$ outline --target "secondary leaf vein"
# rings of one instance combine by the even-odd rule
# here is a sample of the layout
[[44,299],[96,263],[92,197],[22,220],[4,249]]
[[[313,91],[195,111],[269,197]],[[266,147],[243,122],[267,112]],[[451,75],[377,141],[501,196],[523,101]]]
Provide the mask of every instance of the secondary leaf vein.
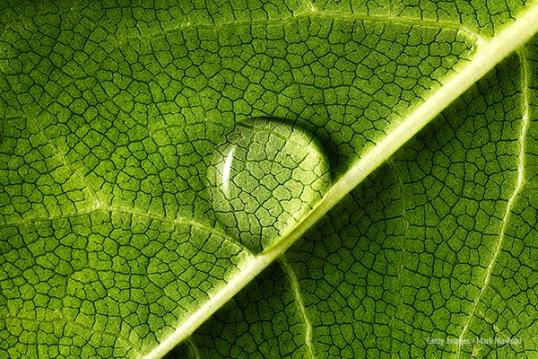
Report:
[[146,218],[175,225],[186,225],[198,228],[221,237],[226,241],[241,248],[241,250],[250,256],[252,256],[251,251],[234,238],[225,233],[217,228],[199,221],[193,218],[186,218],[182,217],[170,218],[151,213],[119,206],[106,206],[102,205],[89,210],[79,212],[75,214],[40,218],[31,218],[15,222],[8,222],[0,225],[0,228],[11,226],[22,226],[38,222],[42,222],[54,220],[66,219],[78,217],[95,213],[100,211],[114,213],[119,213]]
[[305,333],[305,343],[307,350],[309,358],[314,359],[315,357],[312,341],[312,330],[313,330],[311,322],[308,317],[305,306],[303,298],[301,292],[299,282],[294,270],[290,264],[289,264],[284,256],[282,256],[279,261],[284,271],[287,275],[290,283],[294,298],[298,308],[304,321]]
[[518,51],[521,65],[522,97],[522,119],[519,140],[518,138],[519,146],[518,166],[516,184],[505,210],[499,235],[495,247],[493,255],[486,269],[486,271],[481,289],[473,304],[471,311],[460,334],[458,342],[457,357],[461,357],[462,339],[466,336],[473,318],[475,316],[477,308],[483,297],[491,281],[492,275],[503,245],[506,236],[506,232],[511,215],[513,207],[525,183],[525,163],[526,139],[530,123],[529,96],[529,67],[527,58],[524,49]]

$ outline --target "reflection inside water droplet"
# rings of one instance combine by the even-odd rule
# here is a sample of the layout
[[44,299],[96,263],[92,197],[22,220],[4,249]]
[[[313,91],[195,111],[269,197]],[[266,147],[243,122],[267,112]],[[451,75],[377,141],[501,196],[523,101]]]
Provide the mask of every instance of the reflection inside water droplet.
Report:
[[258,118],[239,124],[216,149],[208,172],[208,176],[214,211],[220,223],[243,244],[252,251],[258,252],[271,245],[284,231],[298,222],[322,197],[331,183],[329,164],[322,149],[314,137],[298,127],[276,119]]
[[233,158],[237,146],[233,145],[230,149],[226,157],[222,171],[223,174],[222,179],[222,190],[225,196],[228,197],[230,196],[230,176]]

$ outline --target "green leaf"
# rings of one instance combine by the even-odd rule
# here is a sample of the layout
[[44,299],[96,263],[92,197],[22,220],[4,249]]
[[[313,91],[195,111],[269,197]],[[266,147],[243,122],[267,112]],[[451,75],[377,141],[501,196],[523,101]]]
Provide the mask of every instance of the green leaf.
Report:
[[[429,2],[399,4],[370,2],[181,3],[47,2],[8,1],[0,7],[0,357],[159,357],[184,340],[175,353],[184,356],[334,357],[420,356],[451,354],[458,356],[531,356],[536,353],[536,213],[533,112],[537,49],[534,43],[508,58],[537,32],[537,4]],[[247,198],[246,205],[235,203],[221,212],[211,191],[215,154],[224,142],[253,149],[263,142],[255,133],[248,142],[233,142],[233,131],[264,115],[280,120],[265,149],[246,153],[245,176],[236,178],[237,198]],[[333,185],[311,166],[300,153],[309,147],[286,142],[291,156],[278,157],[277,139],[297,132],[329,162]],[[520,339],[511,344],[447,343],[446,339],[478,338]],[[253,178],[271,191],[276,203],[250,207],[259,197]],[[272,183],[270,178],[277,163],[299,169]],[[257,242],[243,233],[259,229],[267,238]],[[427,342],[437,337],[446,340],[442,345]],[[314,195],[299,196],[305,189],[314,189]],[[278,217],[296,211],[295,219]],[[311,186],[317,175],[322,186]],[[252,284],[233,297],[261,273]]]

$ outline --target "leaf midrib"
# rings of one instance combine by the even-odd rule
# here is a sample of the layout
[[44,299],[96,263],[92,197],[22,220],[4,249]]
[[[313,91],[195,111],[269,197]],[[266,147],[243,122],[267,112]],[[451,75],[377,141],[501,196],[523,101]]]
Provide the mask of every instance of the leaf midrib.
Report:
[[369,175],[389,159],[392,155],[462,94],[504,59],[529,41],[538,31],[538,3],[533,3],[515,21],[488,41],[481,44],[472,60],[455,71],[453,77],[446,79],[443,85],[432,93],[422,104],[417,107],[395,128],[384,137],[368,152],[353,164],[350,168],[331,188],[310,212],[298,223],[286,232],[276,244],[254,257],[240,268],[239,273],[223,287],[217,290],[215,296],[201,306],[184,322],[179,325],[174,332],[147,354],[144,358],[159,358],[189,336],[214,313],[261,272],[278,258],[310,228],[314,225],[333,207]]

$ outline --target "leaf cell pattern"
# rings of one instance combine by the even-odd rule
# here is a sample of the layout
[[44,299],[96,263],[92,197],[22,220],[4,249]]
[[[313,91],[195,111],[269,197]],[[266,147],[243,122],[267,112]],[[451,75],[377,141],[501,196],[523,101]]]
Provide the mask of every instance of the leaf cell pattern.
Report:
[[[133,4],[111,1],[87,2],[9,0],[0,5],[0,325],[0,357],[135,357],[147,353],[248,267],[255,256],[238,239],[228,236],[213,209],[206,180],[212,154],[227,133],[251,117],[275,116],[310,132],[324,144],[335,180],[429,95],[471,58],[480,44],[518,17],[524,2],[481,2],[278,1],[255,4],[223,1],[163,3],[149,0]],[[452,355],[457,357],[530,356],[536,353],[536,236],[535,161],[536,41],[483,79],[375,175],[356,190],[287,254],[172,354],[200,357],[232,356],[369,357]],[[480,345],[428,345],[427,338],[436,336],[462,338],[501,336],[521,338],[521,343],[495,347]]]

